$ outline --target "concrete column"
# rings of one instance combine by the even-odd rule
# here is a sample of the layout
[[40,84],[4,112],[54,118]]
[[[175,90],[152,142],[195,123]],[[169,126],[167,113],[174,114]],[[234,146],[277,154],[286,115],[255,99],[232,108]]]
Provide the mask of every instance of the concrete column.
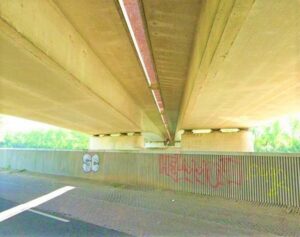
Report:
[[214,131],[210,133],[198,134],[194,134],[190,132],[186,133],[186,132],[182,135],[181,140],[181,149],[184,150],[207,151],[227,151],[246,152],[250,152],[254,151],[254,140],[251,132],[243,130],[238,132],[223,133],[219,131]]
[[130,136],[126,135],[114,136],[108,136],[98,137],[94,136],[90,138],[89,145],[89,149],[92,150],[99,150],[103,149],[108,150],[124,150],[139,149],[144,148],[144,138],[142,135],[138,134],[139,135],[134,135]]

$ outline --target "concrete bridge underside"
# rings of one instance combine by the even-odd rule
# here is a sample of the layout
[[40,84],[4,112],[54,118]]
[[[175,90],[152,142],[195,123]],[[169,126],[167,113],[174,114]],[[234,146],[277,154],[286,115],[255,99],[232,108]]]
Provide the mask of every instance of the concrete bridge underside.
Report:
[[[148,141],[159,141],[180,139],[179,130],[234,128],[246,129],[268,119],[283,115],[299,112],[300,104],[300,2],[296,0],[190,0],[186,1],[176,0],[109,1],[105,0],[23,0],[1,0],[0,5],[0,113],[14,115],[84,132],[93,135],[105,135],[115,133],[140,133]],[[136,13],[127,8],[129,16],[134,13],[141,16],[139,23],[133,26],[140,32],[144,32],[145,44],[149,46],[150,63],[153,67],[158,83],[151,87],[147,82],[143,62],[140,58],[122,4],[132,5]],[[191,149],[197,149],[198,136],[195,140],[184,140],[184,144],[194,144]],[[141,143],[139,138],[130,136],[134,146],[139,147]],[[157,103],[153,94],[153,90],[161,96],[161,102]],[[207,145],[198,149],[208,150]],[[163,111],[158,109],[158,104],[163,107]],[[182,136],[186,139],[191,136]]]

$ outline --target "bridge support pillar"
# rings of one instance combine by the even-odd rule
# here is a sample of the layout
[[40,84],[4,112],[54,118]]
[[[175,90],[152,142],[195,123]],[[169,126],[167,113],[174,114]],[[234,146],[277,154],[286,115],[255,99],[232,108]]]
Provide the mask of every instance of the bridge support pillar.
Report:
[[92,150],[98,150],[102,149],[109,150],[129,150],[140,149],[144,147],[144,137],[140,134],[137,134],[129,136],[127,135],[113,136],[105,136],[101,137],[95,136],[91,137],[89,143],[89,149]]
[[251,132],[246,130],[242,130],[237,132],[228,132],[214,131],[210,133],[194,134],[191,132],[186,132],[182,135],[181,142],[181,146],[182,150],[208,151],[227,151],[246,152],[250,152],[254,151],[254,140]]

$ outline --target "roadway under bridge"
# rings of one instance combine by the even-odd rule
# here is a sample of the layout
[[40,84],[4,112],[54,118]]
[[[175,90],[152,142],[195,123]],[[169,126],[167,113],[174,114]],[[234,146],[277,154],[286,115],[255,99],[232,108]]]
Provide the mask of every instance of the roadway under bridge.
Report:
[[[300,1],[293,0],[127,0],[0,0],[0,113],[18,116],[88,133],[92,136],[90,148],[119,149],[138,149],[144,147],[145,142],[172,144],[180,140],[182,150],[203,150],[252,151],[253,145],[248,129],[266,120],[280,116],[300,112],[300,55],[299,51],[300,33]],[[199,129],[208,129],[209,133],[196,134]]]
[[159,151],[152,152],[128,151],[71,151],[0,149],[0,235],[4,237],[22,236],[26,237],[73,236],[88,237],[97,236],[192,236],[300,236],[300,158],[298,154],[220,153],[173,152]]

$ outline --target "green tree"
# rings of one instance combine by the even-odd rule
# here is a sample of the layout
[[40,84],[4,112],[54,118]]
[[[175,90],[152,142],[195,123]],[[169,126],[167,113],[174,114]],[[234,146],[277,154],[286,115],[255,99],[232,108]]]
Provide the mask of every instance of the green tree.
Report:
[[57,149],[87,149],[89,137],[87,135],[77,132],[73,131],[59,130],[47,130],[45,131],[39,131],[21,132],[10,134],[5,135],[3,140],[0,144],[0,147],[7,148],[34,148]]
[[290,119],[290,127],[291,127],[290,131],[284,131],[279,121],[274,122],[272,125],[260,128],[255,128],[252,130],[255,138],[255,151],[260,152],[300,152],[300,121],[296,119]]

